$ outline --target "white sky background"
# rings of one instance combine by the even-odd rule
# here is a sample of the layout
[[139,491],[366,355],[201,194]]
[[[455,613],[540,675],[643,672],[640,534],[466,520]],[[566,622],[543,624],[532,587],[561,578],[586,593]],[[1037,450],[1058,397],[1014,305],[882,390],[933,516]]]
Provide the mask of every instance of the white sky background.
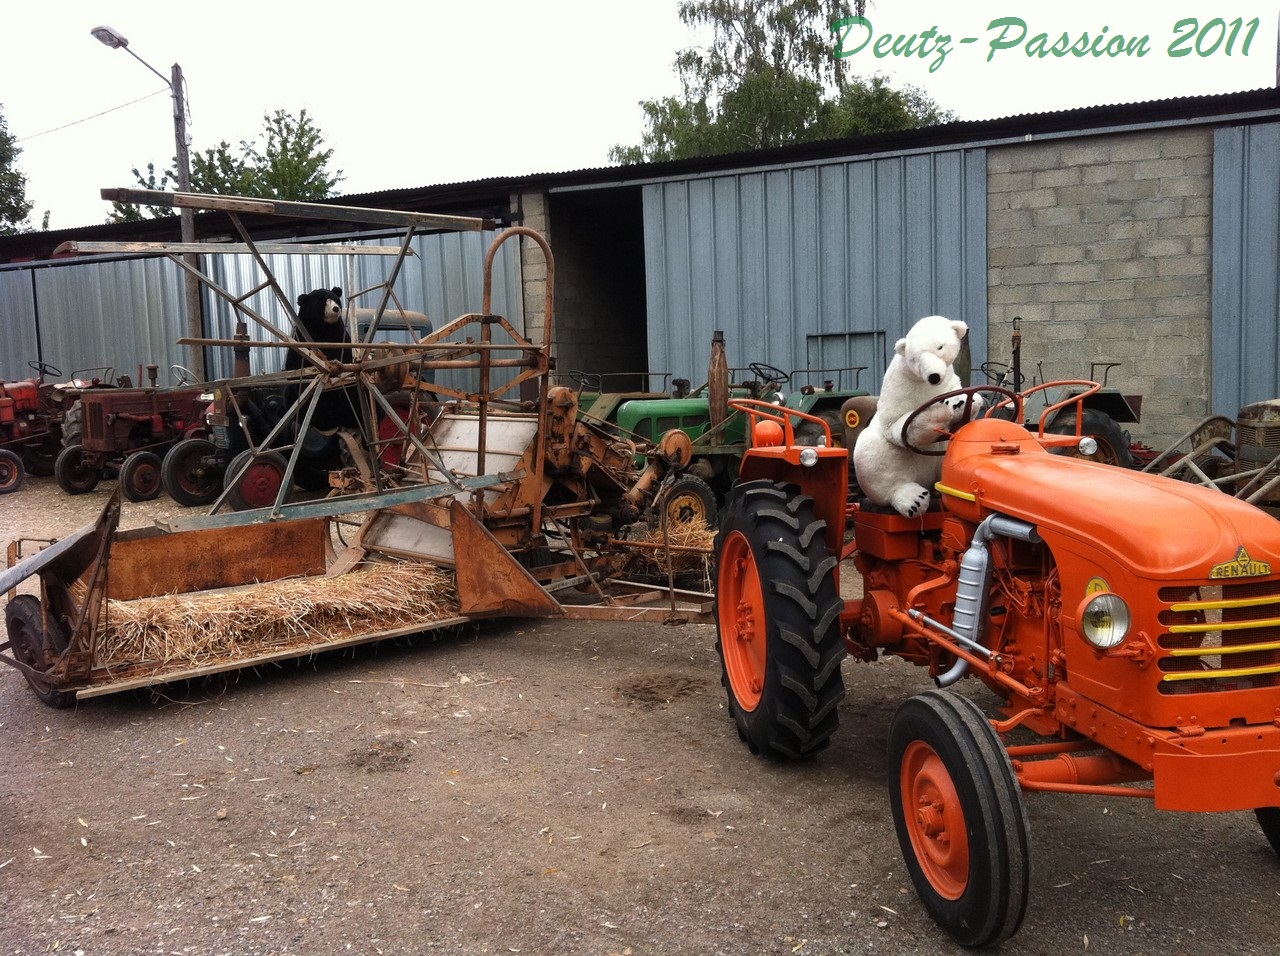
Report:
[[[122,0],[63,0],[4,5],[5,50],[0,60],[0,105],[19,149],[35,226],[49,210],[51,229],[102,223],[111,209],[98,195],[102,187],[133,186],[132,167],[167,167],[175,151],[168,86],[128,53],[101,45],[88,31],[104,23],[126,36],[133,51],[167,78],[176,60],[187,78],[193,152],[261,136],[263,116],[278,109],[312,115],[345,178],[338,188],[346,194],[605,166],[610,145],[638,143],[644,128],[638,102],[679,92],[672,65],[676,52],[695,41],[676,15],[677,0],[411,0],[375,0],[347,8],[242,0],[168,6]],[[867,14],[875,34],[865,50],[843,61],[857,74],[883,73],[921,87],[962,120],[1276,86],[1278,2],[1202,0],[1181,3],[1080,0],[1067,4],[1005,0],[874,0]],[[1028,41],[1037,33],[1124,37],[1150,36],[1143,58],[1028,58],[1023,46],[988,57],[992,19],[1013,16],[1026,21]],[[1243,19],[1234,54],[1168,56],[1177,20]],[[870,50],[880,34],[917,34],[934,26],[953,37],[949,54],[932,74],[929,58],[876,58]],[[1241,50],[1250,19],[1261,19],[1247,56]]]

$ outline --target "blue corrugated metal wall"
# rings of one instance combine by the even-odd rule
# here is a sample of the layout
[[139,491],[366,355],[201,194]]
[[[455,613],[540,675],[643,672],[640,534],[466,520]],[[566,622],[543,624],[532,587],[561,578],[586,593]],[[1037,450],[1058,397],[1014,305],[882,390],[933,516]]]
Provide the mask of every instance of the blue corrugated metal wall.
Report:
[[1280,124],[1222,128],[1215,130],[1213,168],[1212,323],[1212,411],[1233,417],[1243,405],[1280,396],[1280,180],[1276,175],[1276,157],[1280,155]]
[[938,313],[968,321],[974,365],[986,358],[986,155],[984,149],[958,150],[665,182],[644,187],[646,269],[650,366],[699,383],[705,380],[713,330],[724,329],[731,366],[760,361],[788,370],[865,364],[861,385],[876,392],[894,342],[921,316]]
[[[139,365],[158,364],[160,385],[174,385],[169,366],[188,363],[186,348],[175,343],[187,334],[181,269],[165,257],[131,259],[68,261],[0,270],[0,377],[9,380],[31,376],[26,362],[37,357],[37,318],[39,333],[39,357],[66,373],[93,366],[111,366],[138,381]],[[416,236],[412,243],[417,255],[409,258],[394,288],[402,308],[427,313],[435,328],[465,313],[481,310],[484,256],[494,233],[449,233]],[[273,255],[265,257],[290,301],[311,288],[339,286],[349,294],[369,289],[387,277],[393,258],[380,256],[305,256]],[[493,308],[520,330],[523,324],[518,246],[508,242],[499,251],[494,264]],[[265,276],[248,255],[202,256],[203,267],[222,288],[240,296],[262,283]],[[234,310],[220,298],[203,289],[208,337],[227,338],[235,331]],[[266,290],[245,301],[279,328],[287,328],[287,314]],[[213,379],[233,374],[230,349],[209,349],[209,374]],[[253,371],[277,370],[284,360],[280,351],[252,350]],[[374,308],[379,296],[366,293],[355,304]],[[262,340],[268,334],[251,325],[250,336]],[[380,340],[407,340],[403,335],[379,334]],[[398,237],[380,241],[400,245]]]

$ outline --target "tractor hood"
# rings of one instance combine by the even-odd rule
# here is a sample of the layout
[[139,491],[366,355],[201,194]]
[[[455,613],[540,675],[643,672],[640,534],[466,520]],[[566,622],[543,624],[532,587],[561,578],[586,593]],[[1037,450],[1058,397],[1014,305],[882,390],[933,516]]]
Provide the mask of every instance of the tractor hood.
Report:
[[940,482],[948,509],[975,520],[993,510],[1032,522],[1047,540],[1060,536],[1084,542],[1112,555],[1139,575],[1170,577],[1218,577],[1212,570],[1238,559],[1280,565],[1280,523],[1259,509],[1218,490],[1071,457],[1050,454],[1021,425],[984,418],[963,427],[950,442]]

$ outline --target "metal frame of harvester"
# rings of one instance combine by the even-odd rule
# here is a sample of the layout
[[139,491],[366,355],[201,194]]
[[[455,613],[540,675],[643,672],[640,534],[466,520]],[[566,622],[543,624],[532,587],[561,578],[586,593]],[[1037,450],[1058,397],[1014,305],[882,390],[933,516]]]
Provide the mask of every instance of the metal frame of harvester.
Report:
[[[252,447],[252,455],[285,459],[286,476],[274,500],[262,508],[226,512],[223,495],[208,514],[137,531],[118,531],[121,504],[116,493],[95,523],[30,555],[25,540],[11,542],[0,591],[8,591],[8,639],[0,644],[0,660],[20,670],[40,699],[58,707],[97,695],[173,682],[497,616],[563,616],[596,619],[710,620],[707,596],[677,589],[669,571],[665,587],[624,578],[625,567],[664,545],[626,539],[627,530],[689,461],[689,444],[680,434],[647,449],[579,419],[574,390],[550,385],[554,263],[546,240],[530,228],[512,227],[497,235],[485,256],[483,311],[457,318],[411,345],[375,342],[382,315],[396,298],[393,287],[417,230],[493,228],[488,220],[142,190],[103,190],[104,198],[218,210],[228,213],[245,244],[78,244],[74,251],[165,254],[234,306],[240,319],[232,339],[181,339],[182,344],[235,349],[237,371],[247,371],[249,348],[304,348],[310,343],[292,338],[247,306],[250,296],[269,288],[292,316],[292,306],[263,258],[267,252],[300,250],[255,244],[239,214],[264,213],[379,223],[405,230],[387,283],[373,290],[381,299],[367,332],[353,342],[354,361],[338,363],[308,349],[303,370],[209,383],[232,398],[267,384],[296,385],[296,399],[276,431]],[[175,602],[231,589],[246,599],[277,581],[334,579],[391,562],[444,567],[453,577],[457,597],[445,615],[349,624],[318,633],[305,627],[250,647],[172,659],[162,649],[124,662],[106,660],[101,647],[117,604],[166,596]],[[364,416],[343,438],[349,454],[328,496],[299,500],[289,493],[304,443],[284,430],[284,421],[298,421],[303,435],[324,392],[349,394]],[[548,262],[542,343],[533,342],[491,309],[493,260],[500,245],[517,236],[538,244]],[[249,252],[267,279],[243,296],[221,288],[182,258],[185,252]],[[479,385],[470,392],[430,382],[431,371],[470,369]],[[359,524],[355,540],[346,544],[335,531],[338,522]],[[271,333],[269,342],[251,342],[245,318]],[[388,391],[414,398],[408,415],[387,400]],[[320,247],[321,253],[370,254],[362,247]],[[16,594],[19,583],[36,576],[39,594]],[[498,368],[514,372],[503,385],[492,380]],[[418,408],[428,391],[438,414]],[[380,453],[395,444],[394,466]]]

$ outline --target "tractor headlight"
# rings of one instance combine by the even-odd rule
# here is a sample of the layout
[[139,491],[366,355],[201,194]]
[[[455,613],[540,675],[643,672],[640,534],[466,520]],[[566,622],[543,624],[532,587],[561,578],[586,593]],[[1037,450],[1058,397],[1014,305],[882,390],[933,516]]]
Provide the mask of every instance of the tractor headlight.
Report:
[[814,447],[810,446],[806,446],[801,451],[799,457],[800,464],[806,467],[812,467],[817,464],[819,458],[818,453]]
[[1078,443],[1078,449],[1081,455],[1086,456],[1093,456],[1098,451],[1098,445],[1096,439],[1092,436],[1085,435],[1081,437]]
[[1120,644],[1128,633],[1131,622],[1130,610],[1124,599],[1113,593],[1103,591],[1089,596],[1084,600],[1079,616],[1081,633],[1089,643],[1099,650],[1107,650]]

